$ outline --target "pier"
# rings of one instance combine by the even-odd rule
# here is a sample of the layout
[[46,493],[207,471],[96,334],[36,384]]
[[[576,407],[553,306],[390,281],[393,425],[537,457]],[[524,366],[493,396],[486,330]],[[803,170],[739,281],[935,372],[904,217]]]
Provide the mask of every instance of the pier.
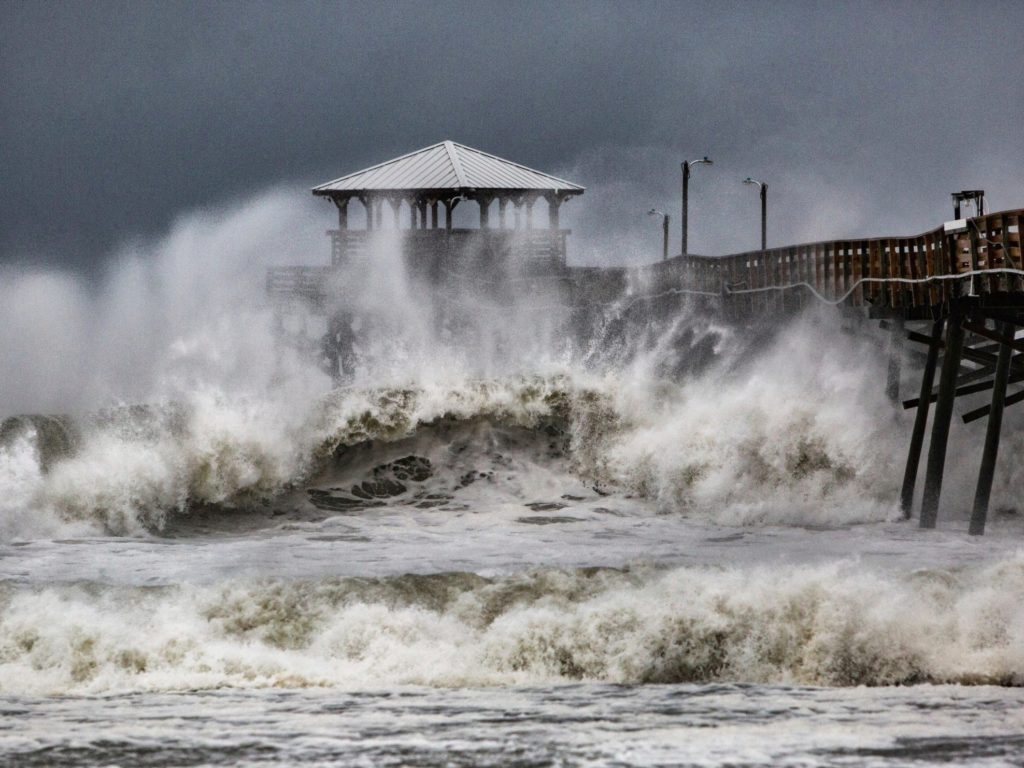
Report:
[[[902,400],[903,407],[915,410],[899,502],[906,518],[913,514],[922,457],[926,460],[918,523],[923,529],[936,527],[955,399],[990,392],[988,402],[963,414],[964,423],[984,420],[986,431],[969,531],[980,535],[985,529],[1005,407],[1024,402],[1024,389],[1008,391],[1024,378],[1024,266],[1021,261],[1024,208],[985,214],[982,190],[954,193],[954,219],[919,235],[821,241],[718,256],[683,254],[637,268],[570,267],[566,262],[567,230],[560,227],[560,205],[584,192],[584,187],[448,140],[313,188],[312,194],[331,200],[338,212],[338,228],[327,231],[331,244],[329,265],[273,268],[267,274],[267,292],[279,316],[299,306],[328,318],[323,350],[331,370],[340,375],[348,350],[344,274],[384,248],[397,253],[408,273],[432,285],[487,284],[490,298],[501,299],[503,286],[526,281],[571,310],[577,330],[587,327],[604,308],[625,301],[644,304],[652,315],[669,315],[686,301],[696,301],[736,324],[757,323],[789,317],[816,302],[839,307],[865,321],[879,323],[889,333],[887,390],[894,401],[899,399],[900,364],[906,341],[919,346],[923,370],[918,396]],[[479,227],[455,226],[454,209],[467,201],[478,205]],[[359,202],[364,227],[350,228],[351,202]],[[977,216],[961,217],[962,203],[973,202]]]
[[959,200],[964,193],[956,193],[955,219],[932,231],[915,236],[819,242],[718,257],[683,256],[652,268],[666,271],[659,281],[663,287],[677,285],[705,296],[717,296],[725,316],[737,317],[788,312],[816,301],[862,310],[866,318],[880,320],[891,333],[889,393],[898,398],[898,355],[904,339],[924,346],[925,355],[919,396],[903,401],[903,407],[916,409],[905,468],[900,502],[904,517],[911,517],[930,410],[934,402],[919,520],[922,529],[936,526],[955,398],[991,391],[991,402],[962,414],[965,423],[986,419],[986,433],[969,530],[972,535],[984,533],[1000,440],[1003,409],[1024,400],[1024,389],[1008,394],[1008,385],[1024,381],[1024,338],[1016,338],[1024,325],[1024,270],[1021,259],[1023,208],[960,219]]

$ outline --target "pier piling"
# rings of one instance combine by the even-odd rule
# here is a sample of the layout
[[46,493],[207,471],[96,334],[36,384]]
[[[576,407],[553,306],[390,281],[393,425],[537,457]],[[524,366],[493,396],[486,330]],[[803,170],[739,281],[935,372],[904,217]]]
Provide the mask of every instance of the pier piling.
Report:
[[958,302],[953,300],[946,326],[945,354],[940,374],[939,390],[936,405],[928,456],[919,527],[926,529],[935,528],[944,470],[949,431],[951,421],[964,338],[963,314]]
[[942,335],[945,321],[943,317],[933,323],[931,337],[921,383],[920,396],[912,432],[901,493],[901,509],[904,519],[909,519],[911,515],[921,452],[930,408],[931,396],[939,349],[942,343]]
[[[985,529],[995,466],[998,454],[1003,412],[1013,350],[1009,344],[1001,343],[999,348],[993,383],[993,391],[979,476],[968,532],[972,535],[982,535]],[[1008,323],[998,323],[998,335],[1014,339],[1015,327]]]

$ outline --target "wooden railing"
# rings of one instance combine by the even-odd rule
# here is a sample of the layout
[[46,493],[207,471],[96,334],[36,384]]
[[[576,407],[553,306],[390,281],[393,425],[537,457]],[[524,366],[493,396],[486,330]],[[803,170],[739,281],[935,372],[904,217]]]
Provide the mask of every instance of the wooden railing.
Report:
[[[941,228],[915,236],[824,241],[714,257],[685,255],[637,269],[651,277],[652,292],[669,288],[726,297],[736,307],[800,307],[816,299],[807,286],[826,299],[841,300],[842,305],[925,315],[930,308],[963,294],[1024,293],[1024,279],[1020,275],[1000,274],[926,281],[932,278],[992,269],[1022,269],[1022,231],[1024,208],[994,213],[966,220],[966,227],[950,234]],[[538,275],[566,275],[565,250],[567,230],[426,230],[382,231],[381,237],[399,236],[402,255],[412,272],[435,280],[470,267],[498,275],[497,265],[517,262]],[[362,230],[332,230],[332,267],[287,267],[268,270],[267,291],[273,299],[323,302],[338,267],[372,257],[370,252],[375,233]]]
[[372,258],[375,241],[382,247],[396,249],[405,263],[409,275],[429,281],[442,281],[457,276],[499,284],[503,276],[534,276],[538,279],[565,274],[566,238],[570,230],[533,230],[425,229],[375,232],[363,230],[331,230],[332,262],[330,267],[282,267],[269,269],[267,275],[267,293],[276,302],[300,301],[308,304],[323,305],[331,293],[342,286],[333,283],[348,268],[363,269]]
[[338,265],[368,256],[375,236],[386,240],[397,236],[403,253],[410,258],[441,256],[454,258],[470,250],[474,253],[488,251],[499,257],[533,261],[547,261],[564,267],[566,256],[566,238],[570,231],[565,229],[460,229],[442,229],[384,230],[379,232],[363,230],[328,230],[331,241],[331,264]]
[[[967,220],[966,229],[949,235],[941,228],[915,236],[825,241],[715,257],[686,255],[663,262],[659,270],[669,272],[692,290],[749,295],[751,290],[807,283],[823,296],[836,299],[847,294],[844,305],[900,309],[934,306],[954,296],[961,281],[947,280],[909,284],[897,282],[892,278],[917,280],[943,275],[955,275],[978,270],[1008,268],[1021,270],[1023,209],[993,213]],[[975,293],[1024,291],[1021,277],[1013,275],[976,276],[969,290]],[[806,288],[793,288],[789,301],[802,301]],[[886,278],[888,282],[870,282],[863,279]]]

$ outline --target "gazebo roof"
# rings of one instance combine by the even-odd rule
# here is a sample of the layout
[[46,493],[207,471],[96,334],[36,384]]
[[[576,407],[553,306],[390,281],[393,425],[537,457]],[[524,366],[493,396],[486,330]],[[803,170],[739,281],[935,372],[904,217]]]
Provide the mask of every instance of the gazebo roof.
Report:
[[454,193],[484,191],[519,193],[526,192],[551,192],[565,196],[584,193],[584,187],[452,141],[444,141],[400,157],[345,176],[313,188],[313,194],[332,197],[353,196],[363,192],[433,192]]

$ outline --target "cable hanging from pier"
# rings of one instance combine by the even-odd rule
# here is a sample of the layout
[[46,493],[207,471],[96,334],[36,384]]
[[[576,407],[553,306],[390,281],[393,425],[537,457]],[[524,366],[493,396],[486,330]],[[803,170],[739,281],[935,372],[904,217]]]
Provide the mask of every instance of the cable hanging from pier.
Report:
[[[689,295],[720,298],[724,295],[744,295],[774,291],[783,291],[804,287],[821,302],[831,306],[837,306],[845,301],[862,285],[868,283],[882,284],[891,283],[916,285],[939,281],[959,280],[988,275],[1011,275],[1024,277],[1024,270],[1009,268],[990,268],[970,271],[958,274],[938,275],[920,278],[882,277],[866,277],[858,279],[841,296],[830,298],[822,294],[812,285],[805,281],[783,285],[744,289],[734,289],[725,284],[721,292],[676,287],[652,294],[644,294],[610,301],[547,304],[512,303],[500,305],[481,300],[469,302],[450,295],[445,298],[447,303],[475,309],[485,308],[500,311],[549,311],[595,307],[606,307],[619,306],[621,311],[626,311],[639,302],[662,298],[672,295]],[[541,278],[520,278],[516,281],[535,280]],[[468,280],[473,278],[464,275]]]
[[836,298],[831,299],[818,292],[814,286],[805,281],[778,286],[766,286],[757,288],[741,289],[731,289],[726,283],[724,287],[726,295],[741,295],[773,291],[783,291],[801,287],[805,287],[820,301],[828,305],[837,306],[851,296],[857,288],[866,283],[874,283],[878,284],[893,283],[916,285],[939,281],[966,279],[986,275],[1006,274],[1024,277],[1024,270],[1012,268],[990,268],[964,272],[956,274],[936,275],[920,278],[882,277],[863,277],[854,282],[848,290]]

